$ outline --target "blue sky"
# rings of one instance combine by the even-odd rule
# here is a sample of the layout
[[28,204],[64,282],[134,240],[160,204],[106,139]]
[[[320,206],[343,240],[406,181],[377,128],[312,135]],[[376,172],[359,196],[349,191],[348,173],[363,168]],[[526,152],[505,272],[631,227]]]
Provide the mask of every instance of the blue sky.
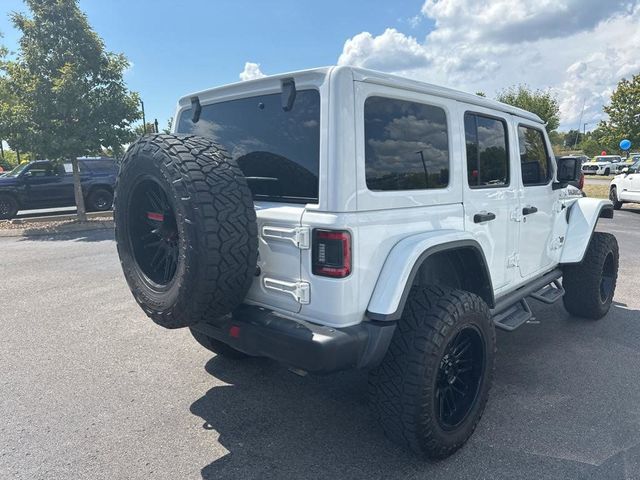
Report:
[[[281,0],[264,1],[200,0],[178,2],[174,0],[80,0],[80,5],[109,50],[124,53],[134,65],[126,75],[129,87],[140,93],[145,103],[147,119],[157,118],[163,127],[173,113],[176,100],[187,93],[240,80],[238,75],[244,71],[246,77],[335,64],[352,65],[380,70],[471,92],[483,91],[492,98],[500,90],[520,83],[552,92],[560,104],[561,130],[586,127],[592,130],[605,115],[603,109],[618,82],[640,72],[640,0],[561,0],[550,2],[535,0],[344,0],[307,1]],[[0,27],[6,47],[15,48],[18,37],[8,18],[8,12],[26,10],[21,0],[0,0]],[[245,70],[246,62],[254,62],[253,68]]]
[[[132,0],[80,0],[80,7],[87,15],[92,26],[102,38],[109,50],[124,53],[134,66],[125,76],[129,87],[140,93],[144,101],[147,120],[157,118],[162,126],[172,116],[177,98],[192,91],[237,81],[246,61],[260,63],[266,74],[336,64],[346,39],[363,30],[382,31],[389,26],[401,26],[420,10],[421,0],[394,2],[373,0],[308,2],[289,0],[274,2],[229,0],[180,2],[165,0],[150,1]],[[26,11],[24,4],[17,0],[2,0],[0,7],[0,30],[4,35],[4,44],[13,50],[19,37],[7,17],[11,11]]]

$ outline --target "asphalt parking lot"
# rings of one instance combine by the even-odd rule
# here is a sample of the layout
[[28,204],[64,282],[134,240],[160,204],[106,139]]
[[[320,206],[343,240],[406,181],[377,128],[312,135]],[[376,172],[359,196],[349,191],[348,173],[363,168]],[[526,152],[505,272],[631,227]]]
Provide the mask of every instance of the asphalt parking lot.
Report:
[[569,317],[560,304],[547,306],[531,301],[537,321],[511,333],[499,332],[496,378],[485,415],[470,442],[450,459],[435,463],[421,461],[388,442],[367,413],[366,372],[348,372],[327,377],[297,376],[275,363],[263,359],[235,362],[215,357],[195,343],[186,330],[168,331],[152,324],[133,301],[121,273],[111,231],[32,239],[0,238],[0,276],[2,280],[0,318],[0,479],[206,479],[371,478],[399,479],[640,478],[640,210],[624,209],[611,220],[602,220],[600,228],[616,234],[621,248],[620,274],[614,307],[606,319],[596,322]]

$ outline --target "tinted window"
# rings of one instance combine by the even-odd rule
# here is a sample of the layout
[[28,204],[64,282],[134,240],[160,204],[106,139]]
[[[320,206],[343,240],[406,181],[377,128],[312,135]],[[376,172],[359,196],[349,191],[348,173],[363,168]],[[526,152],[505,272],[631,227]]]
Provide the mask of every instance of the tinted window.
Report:
[[435,106],[380,97],[370,97],[365,102],[364,110],[365,134],[365,165],[367,186],[371,190],[406,190],[442,188],[448,186],[449,178],[448,138],[445,111]]
[[518,126],[518,135],[521,164],[523,185],[536,185],[548,183],[551,178],[550,160],[547,151],[543,132],[540,130],[523,126]]
[[506,126],[504,121],[475,114],[466,113],[464,117],[466,146],[468,183],[471,188],[509,185],[509,171]]
[[79,167],[80,169],[84,168],[89,170],[93,173],[98,174],[112,174],[117,171],[117,167],[115,161],[111,160],[86,160],[84,161],[79,161]]
[[30,172],[33,177],[53,176],[55,172],[53,167],[50,163],[46,162],[39,162],[31,165],[28,171]]
[[190,108],[184,111],[179,120],[177,131],[181,133],[192,133],[210,138],[219,143],[235,158],[243,172],[256,199],[297,202],[316,202],[318,198],[320,112],[320,96],[317,90],[298,90],[292,110],[285,112],[282,107],[280,93],[240,99],[203,106],[199,121],[194,124],[191,120],[192,116]]

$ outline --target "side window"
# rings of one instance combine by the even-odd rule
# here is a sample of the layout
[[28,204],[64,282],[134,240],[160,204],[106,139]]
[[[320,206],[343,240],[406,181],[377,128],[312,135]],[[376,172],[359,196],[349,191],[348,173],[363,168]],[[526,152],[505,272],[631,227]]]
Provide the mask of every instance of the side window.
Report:
[[508,155],[507,130],[505,121],[472,113],[466,113],[464,119],[467,162],[467,171],[468,183],[471,188],[492,187],[505,186],[509,184],[509,162]]
[[41,162],[33,165],[29,170],[31,173],[32,177],[45,177],[54,175],[54,171],[51,164],[45,162]]
[[521,125],[518,128],[518,135],[522,174],[522,178],[524,186],[535,185],[542,185],[546,184],[550,181],[552,172],[543,132],[541,130]]
[[376,191],[389,191],[445,188],[449,182],[449,163],[448,136],[445,110],[439,107],[413,102],[381,97],[368,97],[364,104],[365,161],[366,182],[368,189]]

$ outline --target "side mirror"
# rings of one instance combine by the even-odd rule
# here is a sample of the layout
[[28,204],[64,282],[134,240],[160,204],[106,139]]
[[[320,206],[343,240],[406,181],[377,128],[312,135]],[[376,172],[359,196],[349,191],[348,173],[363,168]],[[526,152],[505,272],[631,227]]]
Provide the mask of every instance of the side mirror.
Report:
[[557,164],[557,183],[554,184],[554,188],[564,188],[571,182],[579,182],[582,172],[580,159],[576,158],[561,158],[556,160]]
[[630,168],[629,167],[625,167],[621,169],[620,173],[624,174],[628,174],[630,172]]
[[33,175],[31,171],[29,171],[25,172],[22,176],[24,178],[29,178],[33,176]]

